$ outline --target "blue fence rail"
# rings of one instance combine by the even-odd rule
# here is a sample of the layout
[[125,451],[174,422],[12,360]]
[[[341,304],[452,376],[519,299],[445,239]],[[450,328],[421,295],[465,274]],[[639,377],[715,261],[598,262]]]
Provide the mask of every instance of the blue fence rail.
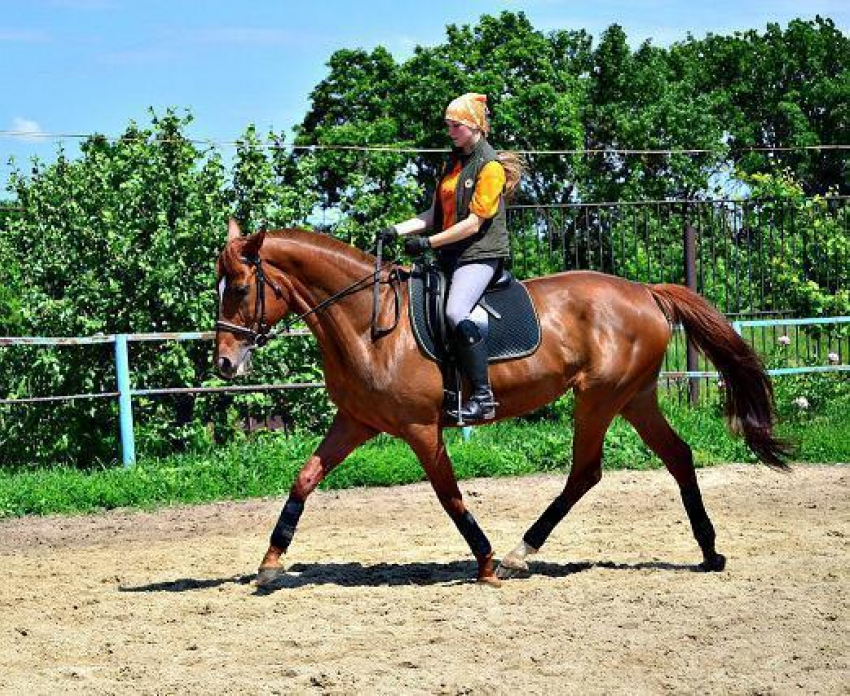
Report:
[[[133,342],[158,341],[213,340],[215,332],[184,332],[176,333],[124,334],[72,338],[30,337],[0,337],[0,347],[15,345],[51,347],[102,344],[113,344],[117,391],[4,399],[0,399],[0,405],[22,405],[56,401],[101,398],[118,398],[122,457],[123,467],[132,467],[136,459],[133,417],[133,397],[177,394],[256,392],[324,387],[323,382],[312,382],[277,384],[260,384],[219,387],[182,387],[147,389],[132,389],[129,353],[129,344]],[[738,333],[745,336],[744,329],[777,328],[787,331],[789,327],[849,324],[850,317],[750,320],[733,321],[733,326]],[[795,375],[813,373],[850,371],[850,364],[846,363],[846,350],[843,355],[835,354],[839,359],[837,364],[769,368],[768,373],[772,376]],[[710,370],[676,370],[664,369],[660,376],[661,381],[712,379],[719,378],[718,373]],[[295,330],[285,336],[307,336],[310,332]]]
[[[122,461],[125,468],[132,466],[136,459],[133,417],[133,398],[165,395],[256,392],[311,388],[321,388],[325,384],[318,382],[238,385],[222,387],[176,387],[145,389],[132,389],[129,353],[129,344],[133,342],[202,340],[214,340],[215,332],[182,332],[178,333],[159,333],[100,335],[89,337],[0,337],[0,346],[34,346],[51,347],[84,346],[102,344],[113,344],[117,390],[74,394],[0,399],[0,405],[27,405],[60,401],[71,401],[85,399],[118,398]],[[310,336],[310,331],[294,330],[283,336]]]

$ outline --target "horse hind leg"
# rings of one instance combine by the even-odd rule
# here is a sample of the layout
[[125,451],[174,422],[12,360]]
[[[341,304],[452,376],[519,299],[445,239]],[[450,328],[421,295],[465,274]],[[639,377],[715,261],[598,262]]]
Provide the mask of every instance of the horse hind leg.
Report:
[[527,556],[537,553],[554,529],[581,498],[601,480],[603,447],[604,438],[610,424],[619,407],[609,390],[595,390],[577,393],[574,415],[573,462],[565,487],[527,531],[519,545],[503,558],[497,570],[497,576],[503,579],[530,574],[526,560]]
[[716,533],[704,506],[694,467],[692,451],[689,445],[683,441],[671,427],[659,408],[656,389],[654,388],[640,393],[631,400],[621,413],[632,425],[647,446],[658,455],[678,484],[682,500],[690,522],[694,536],[703,554],[703,561],[698,568],[705,571],[722,571],[725,567],[726,558],[717,552],[715,546]]

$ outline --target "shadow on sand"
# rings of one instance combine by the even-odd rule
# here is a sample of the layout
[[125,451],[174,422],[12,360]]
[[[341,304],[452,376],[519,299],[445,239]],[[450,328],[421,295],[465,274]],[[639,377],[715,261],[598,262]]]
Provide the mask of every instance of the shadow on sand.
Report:
[[[338,563],[295,564],[269,584],[254,589],[256,595],[267,595],[280,590],[323,585],[336,585],[342,587],[369,587],[423,585],[454,585],[472,583],[478,566],[472,561],[455,561],[446,563],[433,562],[396,564],[388,563],[365,565],[356,562]],[[655,561],[634,563],[618,563],[610,561],[563,563],[529,562],[531,575],[561,578],[595,568],[610,570],[656,570],[686,572],[700,572],[699,565],[678,564]],[[256,578],[256,573],[211,579],[195,579],[187,578],[135,586],[121,586],[118,591],[131,593],[154,592],[183,592],[213,588],[228,584],[250,585]],[[528,578],[520,576],[507,582],[521,581]]]

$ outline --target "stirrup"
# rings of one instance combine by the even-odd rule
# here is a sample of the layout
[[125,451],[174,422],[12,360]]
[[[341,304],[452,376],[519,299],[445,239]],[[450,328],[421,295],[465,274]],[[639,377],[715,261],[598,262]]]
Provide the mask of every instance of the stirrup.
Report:
[[492,390],[488,390],[486,394],[473,395],[469,399],[461,408],[459,414],[457,408],[447,409],[448,415],[453,419],[459,420],[464,423],[472,423],[489,421],[495,419],[495,407],[499,404],[494,399]]

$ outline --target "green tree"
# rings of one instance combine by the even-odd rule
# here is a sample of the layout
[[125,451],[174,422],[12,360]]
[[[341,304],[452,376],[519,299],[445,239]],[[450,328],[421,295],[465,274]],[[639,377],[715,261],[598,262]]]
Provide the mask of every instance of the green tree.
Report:
[[18,336],[22,329],[22,319],[18,288],[20,281],[20,271],[9,246],[9,241],[5,232],[10,222],[18,213],[17,206],[11,203],[0,200],[0,268],[3,268],[3,276],[0,280],[0,335]]
[[[8,222],[4,245],[7,254],[20,270],[19,294],[22,332],[29,335],[88,336],[95,334],[191,330],[211,326],[216,304],[213,262],[220,247],[229,204],[224,167],[216,152],[199,150],[182,133],[192,118],[171,113],[153,117],[150,129],[132,123],[116,143],[96,135],[83,143],[81,158],[72,162],[61,151],[55,164],[34,163],[31,175],[15,172],[10,186],[22,211]],[[19,409],[7,418],[7,438],[0,446],[1,461],[89,461],[115,458],[114,405],[109,401],[90,401],[27,410]],[[5,348],[0,354],[0,373],[5,395],[22,396],[112,391],[114,383],[114,365],[110,351],[98,348],[64,349]],[[135,346],[131,357],[136,387],[172,386],[195,382],[210,369],[209,344],[183,343]],[[173,426],[180,400],[142,404],[137,415],[143,425],[165,416]],[[180,441],[188,432],[173,427],[172,442]]]
[[[584,193],[588,200],[609,201],[690,197],[705,188],[712,164],[722,157],[722,122],[715,114],[716,94],[694,91],[692,79],[697,66],[684,60],[673,60],[669,52],[646,42],[632,54],[621,26],[612,25],[602,36],[593,56],[593,78],[589,91],[585,114],[588,149],[612,150],[610,154],[590,156]],[[625,155],[612,152],[624,149],[655,150],[707,149],[713,152],[707,155],[680,154],[640,155]]]
[[[769,24],[764,34],[752,29],[729,36],[709,35],[703,40],[691,39],[671,47],[671,53],[679,61],[700,67],[690,75],[696,93],[714,93],[719,95],[713,110],[724,126],[726,139],[730,148],[764,147],[779,148],[847,143],[850,135],[850,39],[837,28],[832,20],[817,16],[814,20],[792,20],[784,31],[778,24]],[[809,195],[837,189],[843,194],[850,192],[850,177],[846,157],[843,152],[790,150],[766,153],[754,152],[741,156],[737,166],[746,174],[792,171]]]
[[[581,110],[583,83],[579,75],[588,68],[589,38],[585,32],[557,32],[548,36],[535,30],[524,15],[505,12],[497,17],[484,16],[476,27],[449,25],[446,42],[435,47],[418,47],[411,58],[398,65],[382,47],[370,53],[345,50],[336,52],[329,62],[329,75],[313,90],[311,107],[297,134],[298,145],[405,145],[415,148],[449,148],[442,121],[445,107],[452,98],[468,90],[487,93],[491,110],[494,146],[504,149],[572,149],[582,146]],[[325,205],[338,206],[342,215],[362,227],[368,220],[375,227],[429,205],[437,171],[446,155],[412,156],[396,153],[337,152],[319,154],[322,176],[319,181]],[[570,198],[576,179],[574,171],[565,176],[565,167],[578,167],[576,158],[541,156],[534,159],[522,200],[558,201]],[[364,206],[358,200],[364,191],[386,201],[383,206]]]

